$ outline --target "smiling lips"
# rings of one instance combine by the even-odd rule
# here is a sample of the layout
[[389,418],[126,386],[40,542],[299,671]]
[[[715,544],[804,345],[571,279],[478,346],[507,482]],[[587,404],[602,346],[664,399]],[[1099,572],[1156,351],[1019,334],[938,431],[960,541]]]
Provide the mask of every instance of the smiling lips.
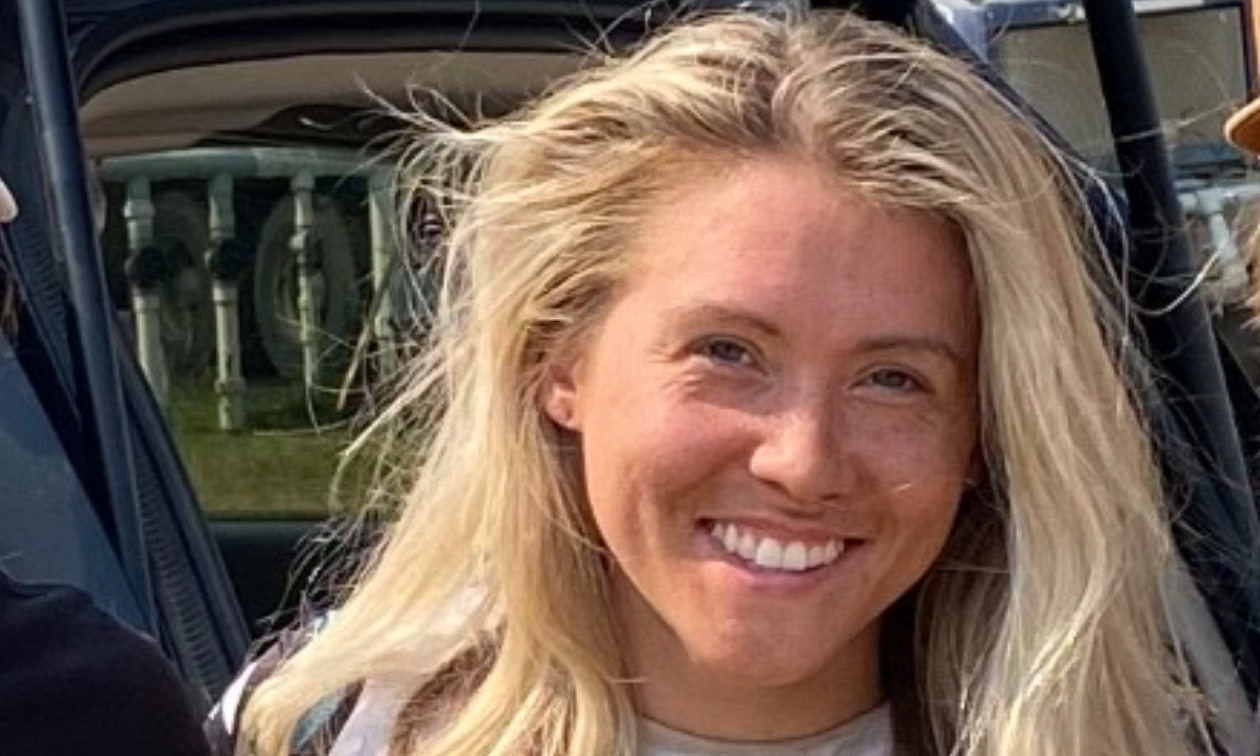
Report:
[[760,568],[786,572],[801,572],[831,564],[844,553],[845,545],[842,539],[832,539],[818,543],[807,543],[795,540],[786,542],[730,523],[712,522],[709,527],[709,532],[717,545],[726,552]]

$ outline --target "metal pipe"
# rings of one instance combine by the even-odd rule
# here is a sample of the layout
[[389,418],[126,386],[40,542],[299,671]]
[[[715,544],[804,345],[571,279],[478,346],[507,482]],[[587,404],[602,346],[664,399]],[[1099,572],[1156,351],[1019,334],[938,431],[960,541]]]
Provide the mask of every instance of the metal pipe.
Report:
[[385,378],[393,378],[397,368],[398,347],[394,324],[396,312],[394,298],[393,274],[400,265],[394,240],[391,206],[391,182],[386,175],[378,173],[373,175],[369,183],[370,193],[369,217],[371,240],[372,276],[376,305],[372,323],[376,344],[376,362],[378,375]]
[[225,245],[235,238],[234,183],[231,175],[221,174],[210,180],[208,190],[210,248],[207,263],[212,272],[212,295],[215,317],[216,347],[216,376],[215,391],[218,397],[218,421],[220,429],[229,432],[242,431],[245,426],[245,382],[243,378],[239,315],[239,267],[226,260]]
[[1213,462],[1212,469],[1237,485],[1247,486],[1245,467],[1236,439],[1220,430],[1234,427],[1208,311],[1199,296],[1185,296],[1197,273],[1182,228],[1183,219],[1152,88],[1137,32],[1135,12],[1131,4],[1104,0],[1083,0],[1106,102],[1133,231],[1133,247],[1128,274],[1133,283],[1132,295],[1140,306],[1151,347],[1164,368],[1174,373],[1174,383],[1182,387],[1175,398]]
[[290,184],[294,199],[294,229],[291,241],[291,248],[297,258],[299,324],[305,386],[310,390],[319,384],[320,340],[319,315],[322,308],[322,298],[320,290],[319,243],[314,230],[314,177],[310,172],[302,171],[293,176]]
[[206,147],[167,152],[109,157],[102,161],[101,176],[103,180],[122,182],[139,175],[148,176],[152,181],[198,179],[211,180],[224,175],[234,178],[289,178],[300,173],[309,173],[313,178],[354,176],[369,168],[362,154],[351,152],[334,152],[326,148],[266,147]]
[[1240,249],[1225,214],[1230,206],[1239,204],[1236,193],[1226,188],[1212,187],[1197,190],[1190,194],[1189,202],[1184,192],[1180,198],[1182,207],[1187,217],[1201,219],[1210,240],[1209,263],[1217,281],[1211,301],[1217,307],[1228,304],[1239,305],[1247,298],[1249,290],[1249,278],[1245,256]]
[[132,298],[137,357],[142,369],[160,407],[166,408],[169,390],[169,383],[162,332],[162,305],[161,286],[165,278],[164,263],[161,252],[155,248],[153,226],[155,210],[151,197],[151,187],[147,177],[136,177],[127,182],[123,213],[128,233],[129,255],[127,269]]

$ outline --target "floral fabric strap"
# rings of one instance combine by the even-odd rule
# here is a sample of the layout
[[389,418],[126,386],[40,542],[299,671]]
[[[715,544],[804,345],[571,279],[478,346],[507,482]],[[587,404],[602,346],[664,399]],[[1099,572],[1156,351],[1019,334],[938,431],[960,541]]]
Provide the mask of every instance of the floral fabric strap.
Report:
[[[302,628],[286,631],[245,667],[230,685],[208,716],[205,729],[214,756],[255,756],[247,744],[239,740],[241,715],[252,693],[280,667],[281,663],[318,632],[326,623],[326,616]],[[325,753],[348,718],[358,698],[361,686],[355,686],[327,695],[303,716],[295,729],[290,749],[291,756],[318,756]]]

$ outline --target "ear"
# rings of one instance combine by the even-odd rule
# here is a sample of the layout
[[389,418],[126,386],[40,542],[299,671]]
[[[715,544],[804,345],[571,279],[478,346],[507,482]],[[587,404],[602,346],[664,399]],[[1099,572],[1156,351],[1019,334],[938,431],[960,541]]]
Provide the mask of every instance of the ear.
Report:
[[578,383],[577,378],[578,366],[576,361],[565,361],[552,364],[548,369],[542,390],[541,402],[543,411],[554,423],[563,428],[574,431],[581,431],[578,398]]

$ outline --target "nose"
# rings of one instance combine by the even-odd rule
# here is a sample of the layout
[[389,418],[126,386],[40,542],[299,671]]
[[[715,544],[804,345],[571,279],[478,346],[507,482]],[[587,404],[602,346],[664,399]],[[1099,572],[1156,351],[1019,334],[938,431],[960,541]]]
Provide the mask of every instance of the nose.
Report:
[[753,476],[780,490],[795,502],[817,506],[834,503],[851,489],[856,472],[854,461],[846,451],[837,411],[826,398],[818,397],[807,400],[798,400],[765,417],[764,431],[749,461],[749,470]]

